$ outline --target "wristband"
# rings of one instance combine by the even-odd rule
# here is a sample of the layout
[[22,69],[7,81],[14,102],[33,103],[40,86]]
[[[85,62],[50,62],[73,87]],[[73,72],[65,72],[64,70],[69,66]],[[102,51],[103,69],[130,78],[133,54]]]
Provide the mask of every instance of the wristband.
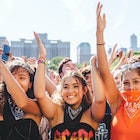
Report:
[[47,62],[46,61],[42,59],[38,59],[37,64],[41,64],[41,63],[45,65],[47,65]]
[[105,41],[104,43],[100,43],[98,44],[97,42],[97,45],[105,45]]

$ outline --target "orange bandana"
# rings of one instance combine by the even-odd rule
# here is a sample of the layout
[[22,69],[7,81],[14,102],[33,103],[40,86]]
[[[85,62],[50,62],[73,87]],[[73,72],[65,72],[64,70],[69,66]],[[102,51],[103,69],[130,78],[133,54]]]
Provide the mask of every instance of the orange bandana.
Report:
[[126,123],[128,127],[132,124],[133,124],[133,123],[140,115],[139,111],[140,109],[140,91],[138,90],[126,90],[128,91],[124,91],[121,93],[125,101],[124,104],[124,116]]

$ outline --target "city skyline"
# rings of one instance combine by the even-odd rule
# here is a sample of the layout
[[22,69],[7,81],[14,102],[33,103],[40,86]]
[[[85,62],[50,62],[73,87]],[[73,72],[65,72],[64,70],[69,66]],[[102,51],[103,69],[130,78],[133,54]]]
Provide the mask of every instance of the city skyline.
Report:
[[[86,42],[90,43],[93,52],[95,52],[96,38],[96,8],[98,1],[96,0],[39,0],[41,1],[33,0],[28,1],[26,0],[22,1],[14,0],[13,1],[7,0],[1,0],[0,3],[2,5],[0,11],[0,20],[1,18],[0,27],[0,36],[4,36],[7,37],[8,41],[17,40],[20,38],[30,39],[34,38],[33,31],[35,31],[38,33],[48,33],[48,40],[58,40],[67,41],[71,42],[71,52],[76,51],[77,46],[82,42]],[[112,46],[118,42],[118,47],[130,47],[130,37],[133,33],[137,36],[138,44],[139,48],[140,26],[139,12],[139,6],[140,2],[135,0],[133,1],[128,0],[108,1],[104,1],[103,0],[99,1],[103,4],[103,11],[106,15],[107,24],[105,31],[105,38],[106,46]],[[71,54],[71,57],[75,62],[76,58],[76,54]]]

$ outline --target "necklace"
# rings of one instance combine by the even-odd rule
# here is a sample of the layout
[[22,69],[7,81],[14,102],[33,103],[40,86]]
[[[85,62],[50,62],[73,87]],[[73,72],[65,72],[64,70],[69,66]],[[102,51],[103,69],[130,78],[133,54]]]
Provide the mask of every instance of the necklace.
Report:
[[11,98],[9,98],[8,101],[11,111],[14,116],[16,120],[23,118],[25,114],[23,111],[24,110],[21,110],[18,106],[14,104]]
[[78,109],[75,110],[73,109],[69,106],[68,107],[68,113],[71,119],[74,120],[79,114],[82,110],[82,106],[79,106]]

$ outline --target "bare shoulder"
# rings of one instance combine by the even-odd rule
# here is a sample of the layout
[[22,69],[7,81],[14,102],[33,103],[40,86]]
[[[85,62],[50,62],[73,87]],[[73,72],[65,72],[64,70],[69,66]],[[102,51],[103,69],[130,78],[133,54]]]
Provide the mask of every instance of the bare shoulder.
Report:
[[50,126],[52,128],[57,125],[64,122],[64,109],[61,107],[63,106],[57,105],[57,110],[54,117],[53,118],[49,120]]

